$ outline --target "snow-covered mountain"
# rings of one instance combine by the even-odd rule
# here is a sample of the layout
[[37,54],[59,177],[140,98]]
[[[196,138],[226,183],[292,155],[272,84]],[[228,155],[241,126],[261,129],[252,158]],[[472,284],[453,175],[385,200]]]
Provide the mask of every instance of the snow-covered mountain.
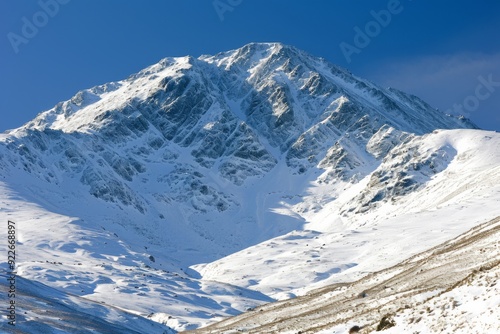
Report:
[[[500,135],[479,130],[467,119],[443,114],[418,98],[390,88],[385,90],[321,59],[280,43],[256,43],[212,56],[167,58],[126,79],[84,90],[23,126],[0,135],[0,217],[18,222],[19,273],[24,279],[42,282],[52,288],[138,314],[178,330],[191,329],[269,301],[291,297],[331,283],[362,277],[367,271],[385,268],[498,215]],[[406,242],[386,244],[396,234]]]

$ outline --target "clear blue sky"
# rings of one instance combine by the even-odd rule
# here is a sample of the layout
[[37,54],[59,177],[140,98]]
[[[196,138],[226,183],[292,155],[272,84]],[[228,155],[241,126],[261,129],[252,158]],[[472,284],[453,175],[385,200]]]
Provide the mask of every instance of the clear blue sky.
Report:
[[[295,46],[348,69],[355,74],[385,86],[391,86],[417,95],[442,110],[462,108],[463,112],[482,128],[500,130],[500,0],[452,1],[397,0],[315,0],[135,0],[1,0],[0,5],[0,110],[1,114],[0,131],[19,126],[63,100],[67,100],[79,90],[107,82],[121,80],[164,57],[209,54],[240,47],[247,43],[276,41]],[[389,9],[390,21],[386,15],[379,24],[372,14]],[[368,41],[356,37],[357,31],[369,32]],[[60,1],[59,9],[52,5],[55,1]],[[32,23],[37,31],[29,30]]]

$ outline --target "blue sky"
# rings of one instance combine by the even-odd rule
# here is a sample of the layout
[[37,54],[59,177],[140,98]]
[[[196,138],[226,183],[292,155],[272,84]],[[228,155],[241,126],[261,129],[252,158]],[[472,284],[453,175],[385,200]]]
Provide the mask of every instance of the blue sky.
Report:
[[379,0],[338,1],[334,0],[301,1],[297,0],[127,0],[1,0],[0,5],[0,110],[1,114],[0,131],[20,126],[41,112],[74,95],[77,91],[107,82],[120,80],[167,56],[211,54],[240,47],[250,42],[283,42],[324,58],[380,85],[394,87],[417,95],[440,109],[464,113],[483,129],[500,130],[500,1],[486,0],[467,1]]

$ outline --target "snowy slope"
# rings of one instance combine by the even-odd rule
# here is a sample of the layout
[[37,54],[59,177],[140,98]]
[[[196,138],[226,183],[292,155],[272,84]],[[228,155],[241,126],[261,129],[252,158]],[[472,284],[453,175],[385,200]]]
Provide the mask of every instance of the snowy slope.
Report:
[[[312,194],[304,197],[293,209],[309,221],[304,230],[292,232],[259,244],[209,264],[194,267],[207,279],[222,281],[257,290],[279,299],[302,294],[313,287],[356,279],[373,270],[379,270],[395,264],[417,252],[423,251],[500,214],[500,136],[496,133],[473,130],[442,131],[416,138],[406,144],[394,148],[378,169],[357,184],[352,191],[346,191],[337,198],[319,184],[309,187],[308,192]],[[368,205],[368,210],[361,213],[344,209],[351,206],[364,207],[361,197],[389,189],[390,185],[400,182],[402,173],[416,182],[408,184],[409,190],[403,187]],[[442,171],[432,173],[425,167],[432,163]],[[382,171],[391,175],[384,176],[386,186],[381,186],[379,180]],[[426,180],[424,185],[414,189],[415,184],[420,185],[421,179]],[[328,203],[321,208],[317,208],[320,202]],[[266,268],[266,273],[261,272],[259,268]]]
[[452,333],[472,333],[476,331],[496,333],[500,330],[498,310],[500,306],[500,289],[498,283],[500,279],[500,267],[498,263],[492,268],[484,268],[472,274],[451,290],[430,298],[410,310],[402,310],[392,317],[395,326],[388,329],[385,333],[417,332],[424,333],[433,333],[446,331]]
[[[177,329],[187,329],[204,324],[214,316],[230,316],[272,299],[259,293],[222,283],[204,281],[191,277],[180,267],[169,260],[172,255],[167,247],[162,248],[149,243],[135,230],[129,230],[108,221],[105,215],[106,208],[92,207],[83,205],[93,218],[87,221],[57,213],[59,209],[44,201],[40,204],[33,204],[34,200],[0,182],[1,219],[15,221],[17,234],[17,274],[27,280],[44,283],[52,288],[102,304],[100,313],[104,318],[108,305],[167,325]],[[64,204],[64,197],[60,197],[50,189],[38,188],[45,198],[55,200],[59,197]],[[19,301],[18,314],[31,307]],[[61,295],[43,295],[47,298],[57,300]],[[76,307],[90,308],[75,300]],[[0,261],[0,265],[5,269],[7,257]],[[30,187],[36,187],[36,182],[31,182]],[[2,250],[7,246],[2,242]],[[155,333],[164,333],[158,329]]]
[[332,285],[312,292],[305,296],[281,302],[264,305],[244,314],[193,332],[196,333],[234,333],[238,332],[259,333],[311,333],[334,334],[346,333],[355,326],[362,327],[360,333],[370,333],[382,330],[389,333],[434,333],[438,332],[455,333],[486,333],[490,330],[495,333],[500,329],[500,320],[498,316],[499,299],[497,294],[498,270],[500,263],[500,216],[492,220],[477,226],[456,238],[412,257],[393,267],[367,275],[356,282]]
[[[132,334],[151,333],[170,334],[176,332],[168,328],[144,317],[126,312],[118,308],[97,303],[47,286],[37,282],[18,277],[16,281],[17,288],[16,301],[21,307],[16,310],[16,327],[9,326],[5,320],[0,323],[0,332],[5,333],[76,333],[115,333]],[[2,274],[0,285],[3,291],[7,291],[8,287],[4,284],[8,279]]]
[[[17,221],[19,246],[18,272],[23,278],[137,314],[177,330],[193,329],[270,301],[301,295],[314,288],[357,278],[396,263],[498,215],[500,144],[499,133],[479,131],[466,119],[443,114],[416,97],[391,89],[384,89],[298,49],[277,43],[256,43],[212,56],[167,58],[126,79],[85,90],[40,115],[22,127],[0,135],[0,219]],[[401,242],[387,244],[397,233]]]

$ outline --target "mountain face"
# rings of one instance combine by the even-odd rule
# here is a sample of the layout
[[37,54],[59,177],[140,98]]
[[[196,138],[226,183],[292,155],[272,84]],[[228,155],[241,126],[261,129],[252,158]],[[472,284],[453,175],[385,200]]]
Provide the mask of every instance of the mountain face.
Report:
[[[172,201],[201,213],[208,211],[223,212],[243,205],[224,190],[250,184],[262,178],[279,165],[286,165],[287,174],[311,174],[322,172],[321,180],[330,183],[340,180],[361,179],[378,164],[392,148],[414,135],[421,135],[437,129],[470,128],[475,126],[465,119],[442,114],[417,98],[392,89],[382,89],[320,59],[311,56],[297,49],[279,44],[250,44],[242,48],[213,56],[168,58],[123,81],[103,85],[79,92],[71,99],[43,113],[20,129],[13,131],[5,141],[10,163],[49,182],[58,184],[69,178],[79,180],[82,188],[95,197],[122,206],[134,207],[138,212],[155,211],[164,216],[161,208]],[[142,183],[145,192],[134,191],[135,183]],[[160,191],[151,185],[163,184]],[[151,170],[157,167],[163,171],[157,173]]]
[[[80,91],[72,98],[39,115],[22,127],[0,135],[0,175],[5,195],[3,204],[14,220],[19,208],[27,208],[22,217],[34,232],[41,221],[64,233],[51,235],[47,232],[30,242],[34,257],[42,256],[38,250],[47,248],[48,256],[79,256],[90,264],[97,261],[109,271],[82,272],[73,267],[61,270],[60,275],[75,270],[92,282],[82,289],[79,281],[60,283],[41,262],[23,264],[26,277],[42,281],[94,300],[104,295],[117,306],[132,309],[121,304],[119,283],[129,279],[123,266],[137,264],[160,285],[169,284],[171,291],[158,293],[154,303],[161,303],[168,310],[153,318],[177,329],[193,328],[220,316],[234,315],[249,306],[292,294],[312,283],[325,282],[337,273],[356,266],[347,260],[338,272],[335,263],[321,275],[306,275],[294,284],[266,285],[249,267],[247,279],[234,278],[229,274],[243,270],[238,264],[259,264],[263,257],[240,256],[249,247],[273,248],[273,241],[284,244],[296,239],[310,244],[309,240],[323,240],[321,236],[418,210],[419,206],[409,207],[408,199],[430,189],[428,185],[436,180],[438,190],[450,180],[450,168],[458,160],[467,162],[479,156],[479,147],[489,148],[489,155],[474,167],[477,176],[496,165],[498,134],[472,130],[441,131],[445,129],[476,129],[475,125],[465,118],[445,115],[418,98],[391,88],[383,89],[340,68],[295,48],[277,43],[256,43],[212,56],[167,58],[123,80]],[[226,264],[216,261],[235,253],[236,267],[223,269]],[[134,312],[158,313],[145,300]],[[193,297],[178,301],[178,291],[191,291]],[[282,262],[262,264],[278,271]],[[205,276],[221,285],[201,284]],[[470,147],[462,142],[473,140],[478,145]],[[104,281],[106,286],[116,284],[114,290],[101,288]],[[116,274],[109,283],[102,276]],[[183,310],[168,305],[188,305]],[[471,179],[464,176],[462,187]]]

